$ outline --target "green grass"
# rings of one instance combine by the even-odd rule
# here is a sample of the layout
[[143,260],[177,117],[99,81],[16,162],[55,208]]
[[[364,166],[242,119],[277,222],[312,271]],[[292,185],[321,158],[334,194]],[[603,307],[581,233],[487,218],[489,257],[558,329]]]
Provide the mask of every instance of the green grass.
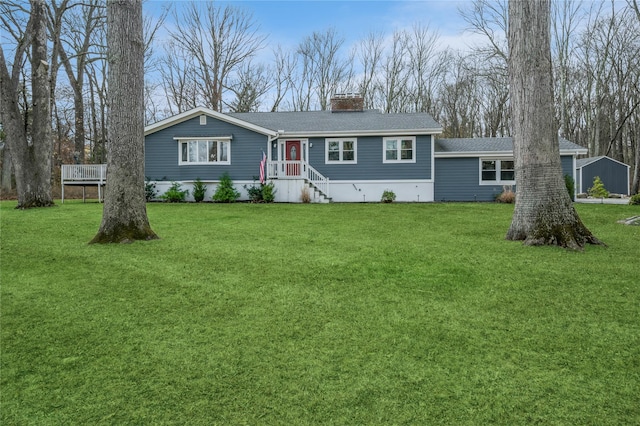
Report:
[[149,204],[150,223],[162,240],[124,245],[87,245],[99,227],[102,205],[71,202],[48,209],[16,211],[14,201],[1,203],[1,424],[6,425],[112,424],[276,424],[280,425],[351,424],[490,424],[601,425],[640,424],[640,228],[616,224],[617,220],[640,214],[636,206],[576,205],[584,223],[610,247],[587,247],[583,253],[549,247],[535,248],[504,240],[514,207],[494,204],[380,204],[280,205]]

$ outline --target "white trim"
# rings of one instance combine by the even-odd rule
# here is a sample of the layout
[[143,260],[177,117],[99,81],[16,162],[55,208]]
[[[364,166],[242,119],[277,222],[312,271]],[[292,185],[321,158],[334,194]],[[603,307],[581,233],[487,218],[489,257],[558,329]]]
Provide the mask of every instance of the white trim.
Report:
[[592,161],[587,162],[584,164],[580,166],[576,166],[576,168],[582,168],[589,165],[596,163],[601,160],[609,160],[624,166],[626,166],[629,170],[631,166],[615,159],[607,156],[600,156],[598,157],[593,157]]
[[577,180],[577,184],[576,186],[577,192],[578,194],[583,193],[582,186],[582,168],[576,168],[577,172],[577,177],[576,175]]
[[298,138],[324,137],[328,138],[378,136],[398,137],[424,135],[434,135],[442,132],[442,128],[433,128],[431,129],[413,129],[391,130],[363,130],[341,131],[301,131],[289,132],[285,131],[280,133],[280,137],[284,137],[293,139]]
[[360,184],[373,183],[377,184],[386,183],[394,183],[398,184],[403,183],[434,183],[434,179],[392,179],[380,180],[382,179],[374,180],[362,180],[364,179],[356,180],[335,180],[331,179],[331,184]]
[[430,135],[431,145],[431,173],[430,171],[431,177],[431,181],[435,181],[435,137],[432,135]]
[[226,141],[230,142],[233,139],[232,136],[203,136],[193,137],[185,136],[181,136],[179,137],[174,137],[173,139],[181,142],[184,141],[208,141],[212,140],[219,141]]
[[207,108],[202,107],[198,107],[193,109],[160,121],[145,127],[144,132],[145,136],[199,116],[204,114],[218,120],[266,135],[271,136],[277,136],[277,132],[253,124]]
[[[325,138],[325,164],[357,164],[357,138],[353,137],[346,137],[342,138]],[[339,151],[340,160],[329,160],[329,144],[332,142],[339,142]],[[352,142],[353,146],[354,160],[343,160],[344,148],[344,142]]]
[[[508,157],[513,157],[513,151],[509,150],[510,151],[470,151],[448,152],[441,152],[435,151],[433,155],[437,158],[456,158],[483,157],[493,157],[497,158]],[[573,155],[582,155],[587,153],[586,149],[582,150],[561,150],[560,153],[561,156]]]
[[[514,165],[514,180],[501,180],[501,174],[502,171],[501,166],[501,161],[510,161],[514,162],[513,157],[506,158],[502,157],[501,158],[489,157],[478,157],[479,173],[479,185],[482,186],[509,185],[515,185],[515,162]],[[495,174],[496,172],[496,180],[483,180],[482,175],[483,170],[482,165],[483,161],[495,161],[496,163]]]
[[[403,136],[395,135],[397,136],[382,137],[382,160],[383,164],[416,163],[417,153],[417,149],[416,136]],[[398,145],[396,151],[398,155],[398,158],[394,160],[388,160],[386,157],[387,148],[386,150],[386,144],[388,140],[398,140]],[[412,159],[401,159],[401,152],[402,140],[412,140]]]
[[578,186],[576,178],[577,167],[576,164],[576,156],[572,156],[572,163],[573,169],[572,167],[572,172],[574,183],[574,190],[573,199],[575,200],[576,197],[578,193]]
[[277,153],[278,161],[285,161],[286,155],[285,151],[286,141],[299,141],[301,144],[301,156],[300,161],[304,161],[309,163],[309,142],[307,138],[279,138],[277,141],[278,144],[277,149]]

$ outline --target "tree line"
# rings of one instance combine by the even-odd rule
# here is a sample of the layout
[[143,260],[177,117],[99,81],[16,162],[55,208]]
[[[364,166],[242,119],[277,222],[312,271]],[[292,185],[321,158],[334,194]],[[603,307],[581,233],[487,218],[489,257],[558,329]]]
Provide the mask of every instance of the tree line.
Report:
[[[359,92],[364,98],[366,108],[376,108],[388,113],[407,112],[427,112],[443,125],[443,137],[488,137],[513,135],[509,93],[507,28],[508,22],[507,1],[474,0],[463,4],[459,12],[469,30],[480,35],[481,42],[464,50],[443,49],[439,32],[428,24],[428,16],[407,28],[387,32],[371,32],[349,47],[337,28],[313,32],[291,47],[272,46],[249,9],[210,2],[192,2],[177,10],[168,6],[162,12],[144,18],[145,118],[148,124],[201,105],[217,111],[299,111],[328,109],[331,95],[337,92]],[[32,75],[41,60],[48,64],[50,118],[53,166],[65,163],[105,162],[107,93],[106,8],[103,0],[55,0],[47,2],[32,0],[28,4],[23,1],[4,1],[0,6],[0,17],[4,35],[1,66],[14,87],[13,97],[22,120],[27,146],[36,128],[36,83]],[[631,165],[634,173],[632,192],[637,194],[640,181],[640,90],[640,13],[637,0],[585,2],[572,0],[552,1],[551,34],[555,114],[559,135],[588,148],[590,156],[606,155]],[[46,26],[46,58],[40,59],[27,48],[35,39],[33,26],[29,26],[36,4],[42,5]],[[19,156],[3,144],[1,184],[4,191],[11,185],[11,156]],[[3,134],[7,135],[7,114],[2,115]]]

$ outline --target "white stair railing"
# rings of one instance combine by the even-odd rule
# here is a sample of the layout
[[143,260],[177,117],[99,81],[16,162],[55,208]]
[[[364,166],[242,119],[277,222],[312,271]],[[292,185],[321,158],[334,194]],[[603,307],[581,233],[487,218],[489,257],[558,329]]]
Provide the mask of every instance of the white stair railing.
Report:
[[308,164],[307,168],[307,174],[306,179],[315,187],[326,197],[329,198],[329,178],[325,177],[314,168]]
[[312,185],[326,197],[329,198],[329,178],[324,176],[306,162],[302,161],[272,161],[267,163],[267,178],[274,179],[304,179]]

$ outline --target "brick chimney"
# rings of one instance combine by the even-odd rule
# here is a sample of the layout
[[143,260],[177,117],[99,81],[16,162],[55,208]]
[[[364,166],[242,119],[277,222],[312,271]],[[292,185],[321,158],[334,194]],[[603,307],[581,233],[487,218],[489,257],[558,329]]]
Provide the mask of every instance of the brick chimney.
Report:
[[356,112],[354,111],[362,112],[364,108],[364,99],[360,94],[356,93],[344,93],[340,94],[335,94],[331,99],[331,111],[334,112]]

